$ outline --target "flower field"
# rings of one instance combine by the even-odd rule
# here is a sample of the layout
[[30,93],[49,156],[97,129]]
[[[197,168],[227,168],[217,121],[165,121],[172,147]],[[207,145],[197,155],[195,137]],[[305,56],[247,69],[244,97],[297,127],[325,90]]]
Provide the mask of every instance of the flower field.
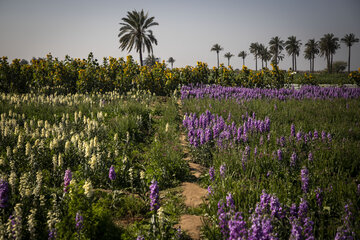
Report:
[[359,89],[306,87],[299,90],[289,89],[278,90],[235,88],[212,86],[185,86],[181,91],[185,114],[183,122],[194,159],[209,167],[209,174],[203,178],[204,185],[208,186],[208,204],[203,207],[206,214],[205,236],[210,239],[354,239],[359,236],[360,212],[360,166],[359,162],[360,150],[360,114]]
[[[360,92],[358,88],[322,88],[309,85],[298,90],[288,89],[247,88],[197,84],[184,86],[167,97],[156,96],[147,90],[115,91],[92,93],[1,93],[0,98],[0,239],[189,239],[188,235],[175,227],[182,214],[201,214],[204,223],[201,232],[204,239],[355,239],[359,237],[360,213]],[[178,186],[191,178],[189,164],[185,161],[183,147],[180,142],[180,134],[185,134],[191,159],[207,169],[199,178],[201,186],[208,189],[207,198],[199,208],[186,208],[178,191]]]

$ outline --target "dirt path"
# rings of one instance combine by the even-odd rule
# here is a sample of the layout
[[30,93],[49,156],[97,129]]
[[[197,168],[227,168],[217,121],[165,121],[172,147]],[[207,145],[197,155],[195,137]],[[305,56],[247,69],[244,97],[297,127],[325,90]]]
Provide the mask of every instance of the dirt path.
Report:
[[[184,156],[184,160],[188,161],[191,173],[194,178],[194,182],[184,182],[181,187],[182,187],[182,194],[185,199],[185,204],[187,208],[196,208],[200,206],[203,202],[206,197],[207,193],[206,189],[200,187],[198,183],[198,178],[207,170],[203,166],[193,163],[188,149],[188,144],[184,131],[180,136],[180,142],[183,150]],[[180,220],[178,226],[180,226],[182,231],[184,231],[193,239],[201,239],[200,231],[202,226],[202,217],[195,215],[185,214],[180,217]],[[179,101],[180,115],[183,116],[181,109],[181,101]]]

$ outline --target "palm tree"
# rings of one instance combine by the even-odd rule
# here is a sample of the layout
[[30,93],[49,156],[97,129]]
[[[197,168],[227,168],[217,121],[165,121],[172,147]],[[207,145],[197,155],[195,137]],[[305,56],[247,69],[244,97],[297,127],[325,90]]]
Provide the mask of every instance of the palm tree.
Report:
[[269,52],[268,47],[265,47],[262,51],[261,56],[262,54],[262,58],[265,62],[265,66],[266,68],[268,67],[267,62],[271,60],[272,56],[270,50]]
[[155,62],[160,62],[160,58],[155,57],[152,53],[152,55],[147,55],[149,56],[145,58],[144,63],[147,66],[151,67],[157,63]]
[[239,58],[240,56],[243,60],[243,66],[245,66],[245,58],[246,58],[248,54],[244,51],[241,51],[238,55]]
[[257,42],[255,43],[251,43],[250,46],[249,50],[251,54],[252,53],[254,55],[256,62],[256,72],[257,70],[257,58],[259,55],[259,43]]
[[351,51],[351,47],[354,43],[359,42],[359,39],[355,37],[356,36],[353,33],[347,34],[340,40],[345,43],[349,50],[348,59],[348,72],[350,72],[350,59]]
[[272,38],[271,39],[269,42],[270,47],[270,51],[273,55],[273,61],[275,65],[278,65],[278,62],[283,59],[283,55],[281,55],[281,51],[283,50],[284,45],[284,41],[282,40],[277,36]]
[[175,61],[175,59],[171,57],[166,61],[169,62],[171,64],[171,68],[173,68],[173,64]]
[[306,47],[304,51],[305,55],[304,54],[305,59],[311,60],[310,61],[310,72],[314,72],[314,63],[315,55],[319,54],[319,45],[317,41],[314,40],[316,39],[309,39],[305,46]]
[[297,70],[296,56],[299,56],[300,48],[300,47],[302,44],[300,40],[297,40],[295,36],[290,36],[286,42],[285,43],[285,48],[289,55],[290,56],[292,56],[292,68],[294,71],[298,71]]
[[214,44],[211,49],[211,51],[216,51],[217,55],[217,65],[219,69],[219,52],[223,50],[223,48],[218,44]]
[[262,66],[263,69],[264,67],[264,60],[265,54],[264,56],[265,52],[265,46],[263,44],[259,44],[258,48],[258,52],[261,60]]
[[230,58],[234,56],[234,55],[229,52],[228,52],[223,56],[228,59],[228,67],[230,64]]
[[118,34],[120,45],[121,50],[127,49],[130,53],[134,46],[136,52],[139,52],[140,58],[140,65],[143,66],[142,52],[145,51],[145,47],[149,54],[153,52],[152,43],[157,44],[157,40],[154,36],[152,30],[148,29],[153,26],[160,25],[154,21],[154,17],[148,17],[148,13],[145,14],[143,10],[139,12],[135,10],[131,12],[127,12],[127,17],[122,18],[122,23],[119,24],[123,26],[120,29],[120,33]]
[[334,37],[334,34],[330,33],[332,34],[325,34],[320,40],[319,45],[320,51],[320,55],[325,57],[327,61],[327,66],[329,74],[330,73],[332,73],[332,70],[333,56],[336,52],[336,50],[340,48],[340,44],[338,43],[339,39],[336,37]]

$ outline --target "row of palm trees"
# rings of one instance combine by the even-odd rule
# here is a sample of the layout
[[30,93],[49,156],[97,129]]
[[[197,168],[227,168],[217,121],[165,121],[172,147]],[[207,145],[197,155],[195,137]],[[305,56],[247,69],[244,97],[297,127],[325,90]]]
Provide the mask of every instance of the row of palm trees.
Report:
[[[124,50],[126,49],[130,52],[134,47],[140,56],[140,65],[143,66],[143,61],[142,52],[147,49],[149,56],[146,62],[152,62],[156,61],[154,55],[150,56],[153,52],[152,44],[157,45],[157,40],[150,29],[150,27],[160,25],[154,21],[154,17],[148,17],[147,13],[145,14],[143,10],[139,11],[133,10],[135,11],[127,12],[127,16],[122,19],[120,31],[118,35],[121,49]],[[276,65],[285,58],[282,52],[285,49],[288,55],[292,57],[292,69],[297,71],[297,58],[300,54],[301,40],[298,40],[295,36],[291,36],[285,41],[276,36],[270,39],[268,47],[261,43],[256,42],[250,44],[249,52],[254,55],[256,70],[258,69],[257,62],[258,58],[261,59],[262,68],[267,66],[269,61]],[[314,68],[315,56],[319,55],[326,58],[327,64],[327,68],[330,74],[332,70],[333,57],[336,52],[336,50],[340,48],[339,39],[330,33],[325,35],[318,41],[311,39],[305,44],[304,57],[310,61],[310,71],[313,72]],[[348,72],[350,72],[351,48],[354,43],[359,42],[359,39],[352,33],[346,35],[340,40],[349,48],[348,61]],[[217,64],[219,68],[219,52],[224,49],[218,44],[212,46],[211,51],[215,51],[217,54]],[[242,51],[237,55],[243,59],[243,65],[245,65],[245,59],[248,54],[244,51]],[[228,59],[228,65],[230,65],[230,60],[234,55],[228,52],[223,56]],[[171,57],[168,61],[172,67],[175,60]]]
[[[269,47],[267,47],[263,44],[257,42],[251,43],[249,49],[250,53],[254,55],[255,61],[255,68],[258,69],[258,59],[260,59],[262,67],[266,67],[269,61],[276,65],[285,58],[282,52],[285,49],[288,55],[292,57],[292,69],[297,72],[297,57],[299,56],[302,43],[295,36],[291,36],[285,41],[280,39],[280,37],[276,36],[269,41]],[[335,37],[333,33],[325,34],[318,42],[314,39],[310,39],[305,43],[304,58],[310,61],[310,72],[314,72],[314,68],[315,56],[318,55],[325,58],[327,62],[327,68],[329,73],[332,73],[333,56],[340,47],[339,38]],[[353,44],[359,42],[359,39],[352,33],[346,35],[340,40],[349,48],[348,59],[348,72],[350,72],[351,48]],[[218,44],[214,44],[210,50],[217,52],[217,63],[219,68],[219,52],[224,49]],[[241,51],[237,56],[243,59],[243,65],[245,65],[245,59],[249,54],[245,51]],[[234,55],[227,51],[224,56],[228,61],[228,65],[230,65],[230,60]]]

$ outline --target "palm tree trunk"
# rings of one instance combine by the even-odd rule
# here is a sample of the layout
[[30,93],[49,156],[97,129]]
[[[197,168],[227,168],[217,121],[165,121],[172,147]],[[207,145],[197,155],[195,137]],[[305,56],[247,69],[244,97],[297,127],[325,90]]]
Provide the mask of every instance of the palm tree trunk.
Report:
[[264,63],[263,59],[261,59],[262,65],[262,70],[264,67],[263,63]]
[[332,68],[333,58],[333,54],[331,54],[330,57],[330,70],[331,68],[330,73],[332,73]]
[[171,62],[171,69],[173,69],[173,62]]
[[143,62],[142,53],[141,43],[140,46],[139,50],[140,49],[139,53],[140,57],[140,66],[143,66]]
[[348,60],[348,73],[350,73],[350,61],[351,49],[350,51],[351,47],[349,45],[349,49]]
[[245,66],[245,58],[243,58],[243,66]]
[[257,56],[255,57],[256,61],[256,72],[257,70]]
[[295,71],[294,62],[294,54],[292,54],[292,70]]
[[294,55],[295,65],[295,71],[297,71],[297,64],[296,55]]
[[230,64],[230,58],[228,58],[228,68]]
[[217,63],[219,69],[219,51],[217,51]]

